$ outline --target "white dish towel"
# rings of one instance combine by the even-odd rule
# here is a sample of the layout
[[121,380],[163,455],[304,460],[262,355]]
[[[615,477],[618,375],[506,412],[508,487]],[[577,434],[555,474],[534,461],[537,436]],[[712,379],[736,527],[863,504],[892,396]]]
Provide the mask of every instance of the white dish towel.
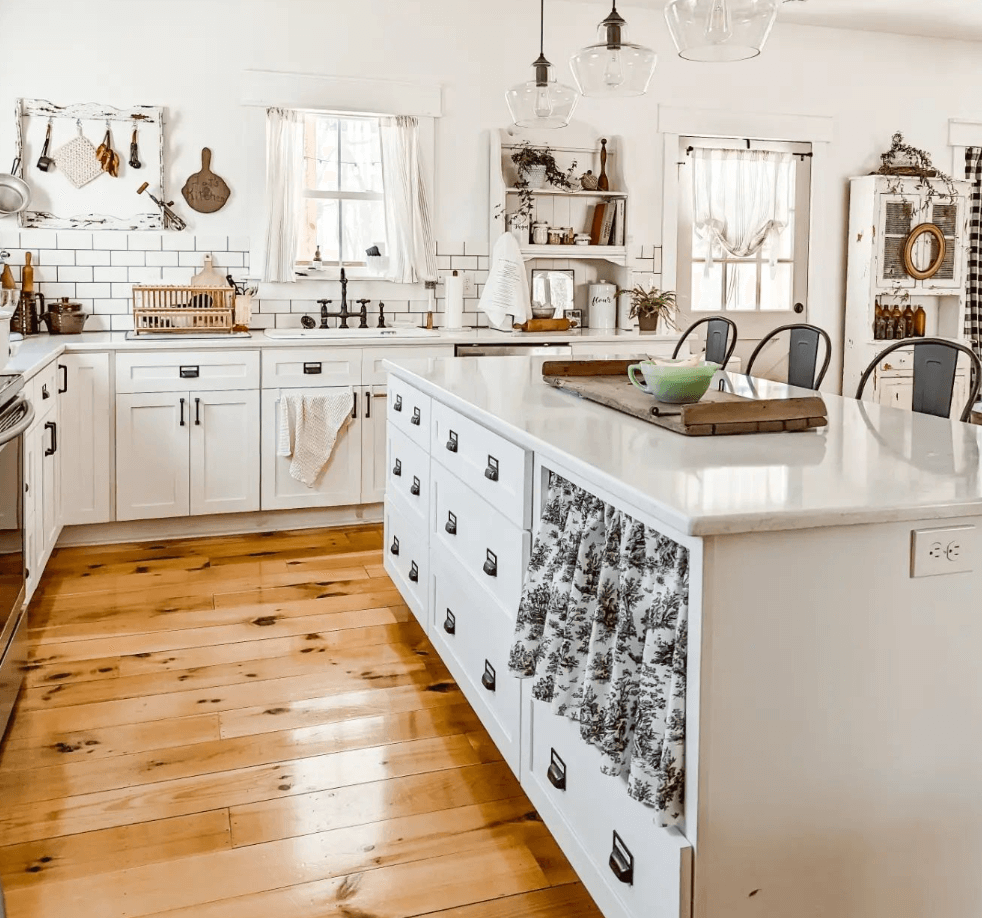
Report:
[[279,400],[278,441],[277,453],[280,457],[292,457],[290,475],[311,489],[329,460],[339,433],[351,417],[354,404],[354,391],[350,387],[315,395],[295,393],[282,393]]
[[529,287],[525,264],[518,241],[512,233],[504,232],[494,244],[490,272],[480,299],[478,308],[486,314],[491,325],[502,330],[511,330],[513,323],[522,324],[532,318]]

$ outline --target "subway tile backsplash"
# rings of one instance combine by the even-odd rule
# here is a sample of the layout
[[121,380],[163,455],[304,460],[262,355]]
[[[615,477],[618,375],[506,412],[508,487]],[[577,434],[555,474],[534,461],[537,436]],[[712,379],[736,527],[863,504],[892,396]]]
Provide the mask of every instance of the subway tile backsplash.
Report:
[[[37,288],[48,298],[66,297],[81,304],[90,315],[85,331],[119,331],[132,329],[131,309],[133,284],[185,284],[202,268],[204,255],[212,253],[216,269],[244,281],[249,273],[250,239],[246,236],[176,233],[138,233],[0,229],[0,249],[9,253],[8,263],[18,284],[27,251],[32,252]],[[486,317],[477,309],[491,263],[487,243],[472,242],[437,243],[438,267],[442,277],[455,270],[465,270],[474,276],[475,296],[465,298],[463,322],[467,326],[487,327]],[[274,295],[263,297],[263,287],[253,303],[253,328],[297,327],[303,314],[316,315],[319,310],[314,291],[305,296],[306,281],[293,286],[276,285]],[[661,247],[634,245],[629,252],[630,282],[661,282]],[[579,287],[600,279],[615,280],[618,270],[599,262],[557,260],[535,262],[541,268],[575,268]],[[419,298],[384,297],[386,316],[413,314],[421,319],[431,306],[420,286]],[[444,324],[443,284],[437,287],[436,327]],[[356,308],[359,280],[354,279],[348,289],[352,307]],[[369,304],[370,323],[376,322],[378,297]],[[403,297],[414,288],[399,285]],[[283,298],[284,288],[292,295],[290,299]]]

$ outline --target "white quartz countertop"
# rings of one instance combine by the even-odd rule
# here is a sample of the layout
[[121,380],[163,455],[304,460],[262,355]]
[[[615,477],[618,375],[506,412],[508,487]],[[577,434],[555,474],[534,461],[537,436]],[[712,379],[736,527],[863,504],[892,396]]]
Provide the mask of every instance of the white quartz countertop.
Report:
[[[550,387],[541,380],[542,358],[520,356],[385,362],[391,373],[480,423],[609,491],[612,495],[686,534],[704,536],[867,523],[960,518],[982,514],[982,484],[980,473],[981,427],[825,394],[830,425],[817,431],[704,437],[685,437]],[[728,374],[736,393],[754,386],[762,397],[809,393],[779,384]]]
[[455,331],[437,329],[423,338],[269,338],[261,331],[254,331],[251,337],[225,337],[195,338],[176,336],[169,340],[158,338],[130,341],[123,332],[93,332],[76,335],[36,335],[23,340],[3,371],[31,377],[54,358],[65,352],[72,353],[91,351],[134,351],[158,349],[209,350],[279,348],[334,348],[419,347],[464,344],[564,344],[572,342],[595,343],[622,343],[642,352],[660,342],[662,353],[666,342],[676,342],[678,335],[666,336],[624,331],[603,331],[591,329],[544,333],[502,332],[485,328],[474,328]]

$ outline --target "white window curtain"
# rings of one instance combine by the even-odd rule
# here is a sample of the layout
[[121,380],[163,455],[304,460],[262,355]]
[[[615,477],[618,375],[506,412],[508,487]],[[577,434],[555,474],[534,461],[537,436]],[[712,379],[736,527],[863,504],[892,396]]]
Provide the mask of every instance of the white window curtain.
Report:
[[380,118],[380,129],[389,267],[387,279],[404,284],[438,280],[435,246],[426,188],[421,169],[417,118],[408,116],[397,116]]
[[262,279],[267,282],[294,282],[302,205],[301,194],[303,175],[303,116],[299,111],[269,107],[267,115],[266,227],[265,256]]
[[706,271],[708,275],[714,260],[724,252],[739,258],[751,257],[768,245],[772,267],[776,265],[778,239],[789,223],[794,174],[792,153],[748,150],[696,148],[694,152],[694,229],[705,245]]

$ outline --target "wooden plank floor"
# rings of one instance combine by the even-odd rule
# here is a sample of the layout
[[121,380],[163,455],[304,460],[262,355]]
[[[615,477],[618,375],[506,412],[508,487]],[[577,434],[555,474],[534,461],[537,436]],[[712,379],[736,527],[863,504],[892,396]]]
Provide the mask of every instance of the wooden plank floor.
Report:
[[269,918],[397,918],[436,913],[442,918],[599,918],[599,913],[381,566],[381,531],[371,527],[60,550],[51,561],[31,610],[31,665],[0,755],[0,871],[10,918],[134,918],[138,916]]

